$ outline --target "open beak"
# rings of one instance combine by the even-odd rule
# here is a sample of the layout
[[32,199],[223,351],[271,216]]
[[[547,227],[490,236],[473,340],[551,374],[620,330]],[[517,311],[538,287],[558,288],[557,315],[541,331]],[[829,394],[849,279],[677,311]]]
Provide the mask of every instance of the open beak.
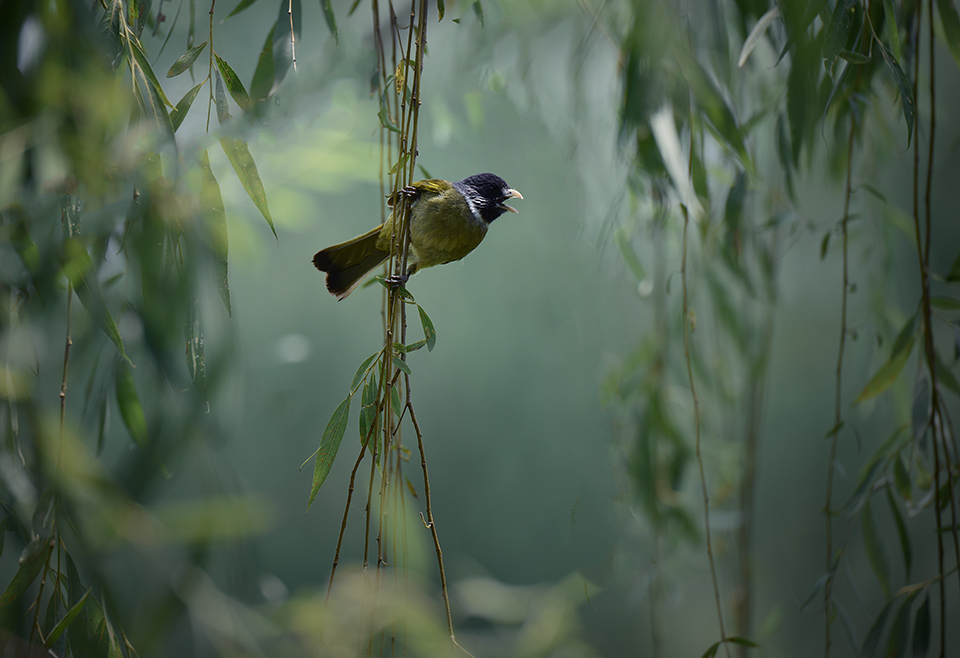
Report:
[[[523,200],[522,194],[518,191],[513,189],[508,189],[505,195],[505,199],[515,198]],[[517,213],[519,212],[514,208],[501,203],[500,207],[510,212]]]

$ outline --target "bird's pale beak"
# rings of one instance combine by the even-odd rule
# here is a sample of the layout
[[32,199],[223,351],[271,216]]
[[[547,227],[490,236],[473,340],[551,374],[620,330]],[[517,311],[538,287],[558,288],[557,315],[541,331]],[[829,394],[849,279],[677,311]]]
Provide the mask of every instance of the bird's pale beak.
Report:
[[[507,189],[505,196],[506,199],[512,198],[523,199],[522,195],[519,191],[512,189]],[[508,206],[504,204],[500,204],[509,212],[518,213],[518,212],[515,208]]]

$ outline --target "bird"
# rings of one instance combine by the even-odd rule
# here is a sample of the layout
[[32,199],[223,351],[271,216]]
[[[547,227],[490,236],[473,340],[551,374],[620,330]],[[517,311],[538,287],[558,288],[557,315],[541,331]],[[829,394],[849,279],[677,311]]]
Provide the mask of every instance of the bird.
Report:
[[[403,284],[412,275],[422,269],[462,259],[480,244],[492,222],[506,212],[519,212],[504,203],[509,199],[523,199],[521,193],[511,187],[500,177],[491,173],[480,173],[455,182],[438,179],[421,180],[399,191],[410,200],[410,248],[405,276],[387,278],[391,284]],[[316,253],[313,259],[315,267],[326,274],[326,288],[339,300],[346,298],[366,276],[389,257],[396,213],[392,211],[385,223],[353,239],[326,248]],[[397,196],[392,194],[387,201],[389,208],[396,206]]]

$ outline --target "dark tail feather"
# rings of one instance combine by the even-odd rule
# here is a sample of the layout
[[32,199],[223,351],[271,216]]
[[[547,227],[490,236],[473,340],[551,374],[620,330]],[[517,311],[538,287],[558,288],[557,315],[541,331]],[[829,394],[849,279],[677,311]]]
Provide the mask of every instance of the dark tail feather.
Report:
[[389,252],[377,249],[376,244],[380,231],[379,227],[365,234],[347,242],[329,247],[315,254],[313,261],[317,269],[327,273],[326,286],[329,292],[341,300],[348,296],[369,273],[389,257]]

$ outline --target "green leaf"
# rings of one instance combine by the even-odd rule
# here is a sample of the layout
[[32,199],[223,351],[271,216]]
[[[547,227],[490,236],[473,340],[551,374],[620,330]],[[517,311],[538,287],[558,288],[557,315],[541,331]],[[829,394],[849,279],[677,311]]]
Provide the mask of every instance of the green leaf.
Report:
[[445,10],[444,0],[437,0],[438,18],[438,22],[442,21],[444,16]]
[[215,53],[214,54],[217,66],[227,90],[244,113],[248,111],[252,105],[250,98],[239,77],[228,63]]
[[366,375],[373,360],[382,354],[382,350],[371,355],[362,362],[356,372],[351,385],[351,393],[355,392],[359,384]]
[[416,351],[426,346],[427,346],[427,340],[423,339],[415,342],[408,345],[403,346],[403,351],[408,353],[411,352]]
[[219,185],[210,166],[208,154],[205,149],[201,154],[200,161],[201,174],[202,178],[199,198],[201,210],[206,220],[216,262],[216,287],[229,316],[232,316],[228,275],[228,233],[225,210]]
[[199,299],[195,299],[190,308],[185,326],[185,339],[186,345],[185,356],[188,373],[201,396],[204,401],[208,401],[207,390],[207,382],[205,368],[204,338],[202,321],[198,311],[199,305]]
[[901,606],[892,624],[887,642],[887,648],[886,655],[892,658],[905,658],[908,644],[910,638],[911,612],[913,602],[920,591],[918,590],[906,597]]
[[845,50],[843,50],[838,53],[839,57],[853,64],[860,65],[869,63],[873,59],[869,56],[861,53]]
[[912,654],[913,658],[925,658],[928,652],[930,644],[930,635],[931,627],[929,594],[925,589],[924,601],[918,609],[915,617],[912,646]]
[[908,345],[912,345],[911,341],[915,339],[917,335],[916,331],[918,324],[919,311],[910,317],[902,328],[894,342],[891,355],[900,354]]
[[482,5],[480,0],[475,0],[473,3],[473,9],[480,23],[482,30],[485,27],[484,22],[484,13]]
[[225,136],[220,138],[220,142],[227,157],[234,169],[245,191],[264,217],[274,235],[278,239],[268,206],[265,191],[254,160],[246,143],[239,139]]
[[948,282],[960,282],[960,253],[958,253],[952,264],[950,269],[948,273],[944,279]]
[[960,300],[951,297],[943,296],[933,296],[930,301],[931,305],[941,311],[952,312],[960,311]]
[[164,104],[172,108],[173,105],[166,96],[153,70],[143,49],[139,39],[132,35],[129,35],[129,42],[130,48],[137,66],[142,72],[151,87],[153,87]]
[[821,241],[820,250],[820,260],[823,261],[827,253],[832,233],[832,230],[828,230]]
[[[912,551],[908,532],[903,518],[897,505],[890,488],[886,487],[887,500],[896,525],[903,555],[906,577],[909,581],[912,564]],[[898,458],[894,464],[901,464]]]
[[227,19],[241,12],[251,6],[257,0],[241,0],[238,4],[227,16]]
[[250,96],[255,101],[262,101],[268,99],[273,92],[275,75],[273,49],[275,24],[268,34],[263,45],[251,83]]
[[323,433],[319,447],[317,452],[312,486],[308,501],[307,510],[308,512],[321,486],[329,474],[343,438],[349,417],[349,410],[352,396],[348,395],[333,413]]
[[321,5],[326,23],[338,46],[339,40],[338,30],[335,17],[330,0],[320,0]]
[[[937,0],[938,11],[940,15],[947,45],[956,62],[960,65],[960,18],[953,4],[952,0]],[[892,0],[885,0],[886,3]]]
[[909,358],[916,336],[909,338],[907,345],[898,352],[894,353],[891,357],[876,373],[853,402],[854,406],[880,394],[894,383],[905,366]]
[[832,75],[834,65],[839,54],[847,44],[853,24],[856,4],[856,0],[838,0],[835,6],[830,23],[825,36],[822,54],[825,69]]
[[898,26],[896,22],[896,14],[894,9],[892,0],[883,0],[885,27],[885,35],[890,46],[893,57],[899,62],[902,58]]
[[915,115],[915,106],[910,83],[901,68],[897,60],[894,59],[886,47],[881,42],[879,46],[884,59],[894,78],[900,95],[903,114],[907,125],[907,130],[908,138],[907,147],[909,147],[912,138]]
[[889,600],[884,606],[871,626],[861,648],[860,655],[861,658],[871,658],[878,655],[876,651],[886,623],[893,600]]
[[898,456],[894,463],[894,479],[895,485],[900,496],[906,501],[912,501],[912,485],[909,474],[904,464],[902,459]]
[[881,539],[875,525],[869,499],[863,509],[862,522],[863,540],[870,564],[886,597],[890,596],[890,572],[887,556]]
[[391,398],[391,406],[394,413],[396,417],[400,417],[402,411],[402,407],[399,392],[399,386],[390,386]]
[[412,372],[408,364],[402,360],[399,356],[394,355],[393,359],[393,363],[396,368],[402,372],[407,375],[411,375]]
[[432,351],[436,344],[436,338],[437,336],[435,328],[431,320],[423,308],[418,305],[419,314],[428,350],[428,351]]
[[189,49],[175,61],[166,74],[166,78],[171,78],[181,74],[189,69],[204,49],[208,43],[206,41],[198,46]]
[[371,376],[367,380],[363,388],[361,399],[361,408],[359,419],[360,441],[364,442],[368,441],[369,433],[375,422],[377,414],[378,404],[377,394],[379,387],[379,377]]
[[779,64],[785,55],[805,32],[814,19],[827,4],[827,0],[815,0],[808,3],[804,12],[798,25],[787,25],[788,29],[789,37],[778,57],[776,64]]
[[231,117],[226,94],[220,73],[217,70],[216,75],[215,98],[215,103],[217,111],[217,117],[220,125],[225,124]]
[[132,369],[128,362],[120,359],[115,383],[116,391],[116,396],[121,416],[133,440],[140,446],[144,446],[148,440],[147,424],[134,379],[132,373]]
[[914,439],[917,440],[926,432],[930,416],[930,385],[925,375],[921,375],[918,380],[915,386],[911,408],[911,421]]
[[88,588],[84,594],[75,605],[71,607],[60,621],[53,627],[45,641],[45,646],[49,647],[53,646],[64,632],[83,609],[92,588]]
[[170,112],[170,120],[173,130],[176,131],[180,126],[191,106],[200,89],[205,83],[201,82],[188,91],[178,103],[176,107]]
[[125,356],[123,341],[116,324],[106,305],[92,261],[84,246],[78,239],[70,237],[64,241],[63,253],[61,264],[64,272],[74,289],[83,305],[114,344],[119,354]]
[[738,68],[742,68],[748,58],[767,30],[770,24],[780,16],[779,7],[775,6],[758,19],[758,20],[745,41],[741,49],[738,59]]
[[34,537],[24,549],[16,572],[0,597],[0,628],[8,632],[15,632],[19,627],[18,615],[25,610],[21,600],[37,577],[42,569],[53,546],[52,542],[46,537]]
[[953,373],[951,369],[943,360],[937,352],[936,356],[937,366],[937,375],[939,383],[943,384],[946,388],[960,397],[960,384]]

